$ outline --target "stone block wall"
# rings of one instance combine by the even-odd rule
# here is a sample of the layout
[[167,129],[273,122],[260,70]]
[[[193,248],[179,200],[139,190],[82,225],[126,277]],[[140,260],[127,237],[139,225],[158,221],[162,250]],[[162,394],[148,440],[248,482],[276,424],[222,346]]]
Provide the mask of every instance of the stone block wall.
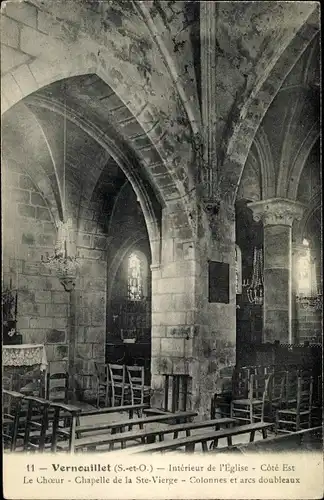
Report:
[[[46,201],[22,166],[11,162],[9,169],[3,161],[2,182],[2,197],[3,231],[2,239],[3,255],[3,283],[18,288],[18,320],[17,327],[22,336],[23,343],[45,343],[50,372],[68,370],[69,356],[69,321],[70,309],[69,296],[58,279],[41,261],[42,255],[53,254],[57,231],[49,208]],[[106,261],[106,236],[103,232],[98,220],[101,215],[94,210],[89,209],[86,215],[92,219],[83,218],[79,224],[83,230],[79,235],[77,249],[79,253],[79,275],[76,286],[76,330],[77,334],[76,357],[76,365],[78,373],[78,385],[83,388],[93,385],[94,381],[91,377],[81,377],[81,372],[94,374],[94,361],[103,362],[105,358],[106,277],[107,270]]]
[[295,318],[293,321],[294,343],[302,343],[306,341],[313,343],[322,343],[322,315],[321,310],[311,309],[305,309],[301,304],[296,304]]
[[[224,381],[221,373],[227,368],[235,364],[236,342],[236,300],[235,277],[235,215],[233,207],[222,202],[218,214],[213,221],[208,220],[212,225],[211,237],[202,239],[200,255],[201,261],[201,274],[197,286],[197,300],[200,305],[199,326],[199,333],[195,338],[194,350],[199,353],[198,377],[200,381],[199,394],[197,401],[197,408],[202,408],[204,417],[208,417],[210,413],[211,398],[216,391],[222,389]],[[229,303],[209,303],[208,261],[222,262],[229,264]]]
[[[152,266],[152,359],[151,363],[152,379],[152,385],[154,392],[153,404],[162,406],[164,385],[164,374],[186,374],[192,377],[193,357],[193,342],[196,306],[195,301],[195,284],[198,267],[195,251],[195,244],[191,230],[188,226],[186,218],[181,207],[175,204],[169,209],[164,209],[162,221],[162,253],[161,266]],[[188,403],[192,406],[192,384],[189,385]]]
[[67,370],[68,350],[67,327],[68,305],[68,297],[58,279],[42,264],[41,257],[53,253],[56,234],[56,230],[54,222],[46,201],[33,182],[31,178],[21,166],[12,162],[9,169],[3,161],[2,166],[2,206],[3,220],[2,224],[3,272],[4,285],[9,285],[11,281],[13,287],[18,289],[18,307],[17,328],[22,337],[23,343],[41,343],[46,345],[46,351],[51,371]]
[[[152,383],[154,392],[153,403],[162,407],[164,384],[163,374],[189,374],[188,403],[191,408],[197,410],[200,418],[207,418],[210,413],[211,397],[222,384],[221,370],[235,363],[236,326],[235,321],[236,296],[235,287],[235,226],[233,212],[226,207],[220,211],[215,239],[209,238],[209,233],[201,223],[199,240],[186,222],[185,214],[176,203],[170,211],[164,210],[162,228],[163,233],[161,266],[152,269]],[[208,260],[227,262],[230,266],[230,304],[212,304],[208,302]]]

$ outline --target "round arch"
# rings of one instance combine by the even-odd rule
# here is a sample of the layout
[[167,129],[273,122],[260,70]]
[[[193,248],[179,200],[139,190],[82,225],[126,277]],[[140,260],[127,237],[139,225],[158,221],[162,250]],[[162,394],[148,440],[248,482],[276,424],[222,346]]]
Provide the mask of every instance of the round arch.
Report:
[[[62,115],[66,112],[66,118],[70,121],[78,126],[101,145],[111,155],[122,170],[130,183],[140,203],[144,216],[151,246],[152,260],[155,264],[159,264],[160,254],[160,241],[161,237],[160,230],[160,223],[157,218],[152,201],[144,182],[140,175],[136,167],[125,153],[122,138],[118,138],[118,141],[108,135],[103,133],[95,124],[85,119],[82,115],[71,109],[65,108],[60,104],[51,101],[50,104],[46,99],[32,99],[31,102]],[[96,188],[94,182],[92,191]],[[91,200],[91,192],[88,199]]]
[[[116,96],[129,110],[136,120],[144,136],[145,134],[162,160],[159,172],[161,179],[159,189],[163,198],[167,200],[181,200],[188,195],[188,189],[182,179],[191,177],[190,167],[192,151],[190,141],[179,141],[172,130],[170,116],[154,99],[154,94],[163,95],[166,103],[170,103],[176,111],[178,102],[173,93],[172,80],[168,75],[169,82],[153,91],[145,76],[131,60],[122,56],[119,47],[123,48],[127,42],[127,35],[121,33],[117,30],[104,30],[102,34],[95,23],[102,21],[100,15],[94,17],[92,12],[87,19],[85,32],[81,29],[72,35],[69,21],[61,18],[58,6],[51,1],[47,8],[49,21],[53,19],[53,23],[44,33],[35,30],[32,47],[28,40],[28,36],[22,37],[19,49],[22,53],[29,54],[33,57],[32,62],[20,64],[9,71],[2,80],[2,114],[21,99],[52,83],[69,77],[87,74],[96,74],[113,90]],[[150,33],[145,32],[146,40],[154,57],[154,66],[151,71],[165,72],[165,62],[156,48]],[[78,11],[85,16],[90,12],[87,6],[77,5],[73,16],[75,20]],[[55,30],[56,16],[60,18],[60,30]],[[67,32],[65,37],[59,36],[63,32]],[[42,12],[41,4],[37,9]],[[154,79],[155,88],[158,80]],[[26,76],[18,78],[17,74]],[[186,115],[189,111],[184,107]],[[128,78],[123,77],[127,74]]]

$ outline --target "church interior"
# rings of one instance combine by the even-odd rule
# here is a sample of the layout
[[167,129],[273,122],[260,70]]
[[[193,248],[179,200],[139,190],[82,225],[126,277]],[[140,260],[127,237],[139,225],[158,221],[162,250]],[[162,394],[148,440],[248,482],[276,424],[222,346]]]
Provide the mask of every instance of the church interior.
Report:
[[[159,1],[32,0],[6,3],[1,10],[1,76],[2,308],[2,333],[4,437],[8,451],[86,450],[126,448],[130,452],[175,450],[215,452],[235,446],[254,446],[256,450],[319,446],[322,408],[322,204],[320,114],[320,16],[317,2],[237,2]],[[101,433],[87,433],[94,421]]]

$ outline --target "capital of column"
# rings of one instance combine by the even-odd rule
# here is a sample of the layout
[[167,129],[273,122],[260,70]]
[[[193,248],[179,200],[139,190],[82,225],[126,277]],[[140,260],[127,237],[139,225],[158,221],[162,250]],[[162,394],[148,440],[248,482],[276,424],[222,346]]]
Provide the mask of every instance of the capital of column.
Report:
[[273,225],[279,225],[292,226],[294,220],[301,220],[305,207],[302,203],[284,198],[273,198],[271,199],[263,200],[246,204],[253,211],[253,217],[256,222],[263,221],[264,226]]

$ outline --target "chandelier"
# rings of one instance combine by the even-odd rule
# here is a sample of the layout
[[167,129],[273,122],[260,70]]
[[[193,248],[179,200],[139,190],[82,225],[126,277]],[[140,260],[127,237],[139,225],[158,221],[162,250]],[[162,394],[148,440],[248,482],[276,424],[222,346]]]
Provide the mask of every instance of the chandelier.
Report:
[[78,257],[69,255],[68,251],[68,247],[71,247],[71,232],[72,226],[71,219],[68,219],[64,222],[60,222],[58,229],[57,243],[55,244],[54,255],[49,255],[48,251],[45,257],[41,256],[42,263],[56,275],[61,280],[75,277],[78,266]]
[[67,291],[71,291],[75,285],[75,280],[78,267],[78,257],[73,255],[72,248],[75,247],[73,240],[73,226],[71,218],[65,218],[66,206],[65,168],[66,162],[66,104],[64,101],[63,144],[63,196],[62,203],[63,221],[58,222],[58,228],[57,239],[53,255],[51,255],[47,252],[45,257],[41,255],[41,261],[53,274],[57,276]]
[[248,299],[251,304],[259,305],[263,305],[263,297],[264,293],[263,291],[264,287],[263,268],[263,252],[262,248],[257,249],[255,246],[254,250],[253,261],[253,270],[252,277],[251,281],[247,280],[243,281],[243,285],[246,289]]

